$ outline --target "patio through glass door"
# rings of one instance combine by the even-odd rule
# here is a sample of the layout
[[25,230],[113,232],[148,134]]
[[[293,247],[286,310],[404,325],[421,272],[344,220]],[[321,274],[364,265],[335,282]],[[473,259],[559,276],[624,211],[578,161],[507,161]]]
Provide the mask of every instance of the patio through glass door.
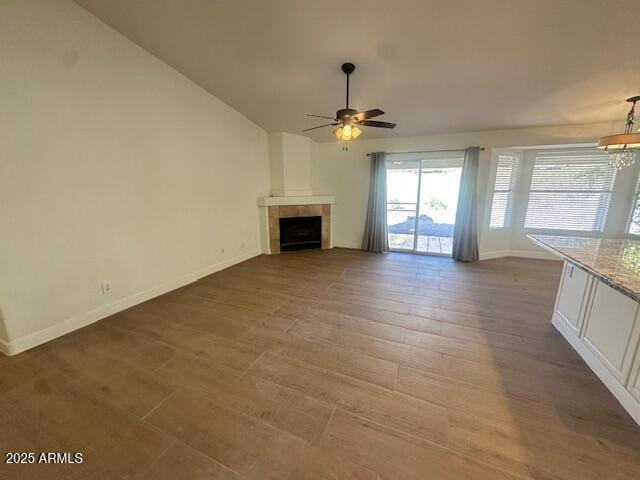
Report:
[[388,154],[387,159],[387,219],[390,250],[433,255],[452,256],[452,238],[456,212],[464,152],[426,152],[418,154]]

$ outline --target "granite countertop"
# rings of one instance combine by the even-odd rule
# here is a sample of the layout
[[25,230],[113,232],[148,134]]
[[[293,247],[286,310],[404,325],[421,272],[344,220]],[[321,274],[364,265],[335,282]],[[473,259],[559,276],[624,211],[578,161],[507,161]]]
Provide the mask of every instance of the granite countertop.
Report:
[[561,257],[567,261],[595,276],[607,284],[635,300],[640,302],[640,241],[631,239],[599,238],[572,236],[540,235],[526,235],[530,240],[550,252]]

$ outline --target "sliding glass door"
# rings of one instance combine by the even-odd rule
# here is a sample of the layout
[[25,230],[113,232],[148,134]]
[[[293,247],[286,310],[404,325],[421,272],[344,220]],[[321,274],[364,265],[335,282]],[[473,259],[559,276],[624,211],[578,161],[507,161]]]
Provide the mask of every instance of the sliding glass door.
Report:
[[387,161],[387,220],[390,250],[414,252],[416,246],[417,211],[420,177],[420,161],[402,161]]
[[456,212],[463,158],[463,152],[427,152],[420,154],[389,154],[387,162],[387,218],[390,250],[435,255],[450,256],[452,251],[452,238]]

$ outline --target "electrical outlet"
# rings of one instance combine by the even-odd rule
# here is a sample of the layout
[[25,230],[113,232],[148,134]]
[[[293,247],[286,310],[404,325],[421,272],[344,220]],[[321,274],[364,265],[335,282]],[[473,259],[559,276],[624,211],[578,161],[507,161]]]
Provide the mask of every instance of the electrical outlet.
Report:
[[225,248],[221,249],[221,253],[224,254],[225,253],[225,249],[223,249]]
[[107,295],[112,293],[112,286],[110,282],[108,281],[104,281],[102,282],[101,283],[101,289],[102,295]]
[[245,248],[245,242],[243,242],[245,241],[241,242],[240,246],[242,247],[240,248]]

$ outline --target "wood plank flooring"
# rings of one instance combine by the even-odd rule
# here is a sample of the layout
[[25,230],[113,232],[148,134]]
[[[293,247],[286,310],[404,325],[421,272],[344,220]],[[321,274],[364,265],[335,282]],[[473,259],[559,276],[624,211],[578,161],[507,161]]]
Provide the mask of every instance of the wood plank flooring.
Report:
[[640,479],[640,429],[549,323],[560,272],[560,262],[508,258],[463,265],[447,259],[400,254],[374,255],[352,250],[335,249],[257,257],[15,357],[0,357],[0,450],[84,452],[82,465],[0,465],[0,479],[219,479],[230,480],[579,479]]

